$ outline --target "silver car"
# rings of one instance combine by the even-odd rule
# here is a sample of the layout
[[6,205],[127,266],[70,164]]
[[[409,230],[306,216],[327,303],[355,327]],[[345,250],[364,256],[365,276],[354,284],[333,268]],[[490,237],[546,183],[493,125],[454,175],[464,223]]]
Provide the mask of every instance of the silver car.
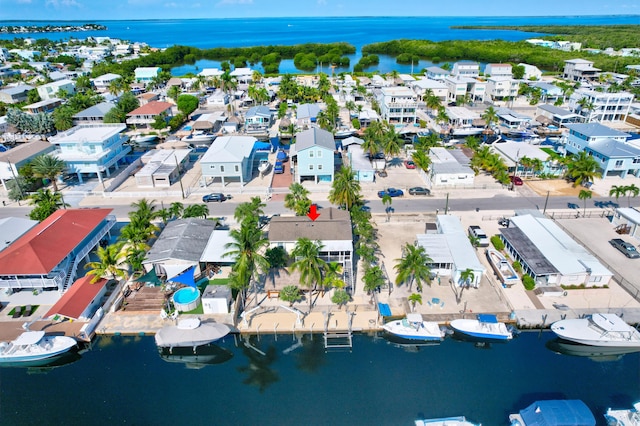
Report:
[[617,238],[609,241],[611,245],[612,245],[617,249],[623,253],[626,257],[631,258],[640,258],[640,254],[633,245],[619,238]]

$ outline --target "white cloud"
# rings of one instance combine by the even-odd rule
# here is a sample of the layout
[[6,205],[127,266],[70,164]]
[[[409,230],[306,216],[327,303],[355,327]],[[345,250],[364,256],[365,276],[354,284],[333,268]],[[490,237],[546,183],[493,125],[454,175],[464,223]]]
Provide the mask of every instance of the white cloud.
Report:
[[64,7],[81,7],[81,3],[80,5],[76,0],[46,0],[45,5],[47,6],[51,6],[55,8]]
[[221,0],[215,5],[218,6],[228,5],[243,4],[253,4],[253,0]]

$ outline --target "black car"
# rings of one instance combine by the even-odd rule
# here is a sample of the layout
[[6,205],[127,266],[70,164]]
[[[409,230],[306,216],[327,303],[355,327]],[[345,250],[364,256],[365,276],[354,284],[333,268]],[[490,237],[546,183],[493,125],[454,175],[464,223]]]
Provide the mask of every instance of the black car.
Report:
[[430,195],[430,190],[426,188],[422,187],[413,187],[409,189],[409,194],[412,195]]
[[214,193],[203,196],[202,201],[205,202],[222,202],[226,200],[227,198],[224,194],[220,193]]

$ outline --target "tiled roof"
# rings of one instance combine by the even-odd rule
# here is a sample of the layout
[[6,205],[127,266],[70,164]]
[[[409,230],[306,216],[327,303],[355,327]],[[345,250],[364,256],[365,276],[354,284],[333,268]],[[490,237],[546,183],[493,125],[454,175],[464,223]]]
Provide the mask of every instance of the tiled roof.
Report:
[[134,110],[127,114],[127,116],[150,115],[156,115],[161,113],[172,108],[173,104],[166,102],[156,101],[152,101]]
[[38,225],[33,228],[0,253],[0,275],[45,275],[50,272],[90,234],[95,230],[102,221],[111,213],[113,209],[69,209],[67,210],[58,210]]
[[101,291],[108,282],[106,279],[99,279],[95,284],[89,283],[93,277],[92,275],[87,275],[76,280],[73,284],[65,293],[51,308],[45,315],[46,318],[56,315],[62,316],[67,318],[78,319],[83,312]]

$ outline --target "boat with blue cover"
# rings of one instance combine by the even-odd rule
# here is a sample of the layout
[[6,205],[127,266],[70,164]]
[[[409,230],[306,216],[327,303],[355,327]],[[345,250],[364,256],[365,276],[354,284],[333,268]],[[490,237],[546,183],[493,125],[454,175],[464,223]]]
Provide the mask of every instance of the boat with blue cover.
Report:
[[450,325],[455,331],[474,338],[497,340],[508,340],[513,338],[513,330],[505,324],[498,321],[496,315],[490,314],[478,314],[476,319],[457,319],[452,321]]
[[631,409],[616,409],[608,408],[604,416],[608,426],[640,426],[640,402],[636,402]]
[[423,419],[415,421],[415,426],[481,426],[481,424],[474,423],[469,421],[463,416],[457,416],[455,417],[451,417],[432,419]]
[[582,400],[543,400],[535,402],[524,409],[520,410],[518,414],[511,414],[509,418],[511,426],[538,426],[542,425],[549,426],[596,426],[596,421],[592,412]]
[[438,323],[432,322],[424,321],[421,314],[416,313],[409,313],[404,319],[391,321],[383,325],[383,329],[388,333],[400,338],[413,341],[442,341],[445,336],[445,331],[441,329]]

